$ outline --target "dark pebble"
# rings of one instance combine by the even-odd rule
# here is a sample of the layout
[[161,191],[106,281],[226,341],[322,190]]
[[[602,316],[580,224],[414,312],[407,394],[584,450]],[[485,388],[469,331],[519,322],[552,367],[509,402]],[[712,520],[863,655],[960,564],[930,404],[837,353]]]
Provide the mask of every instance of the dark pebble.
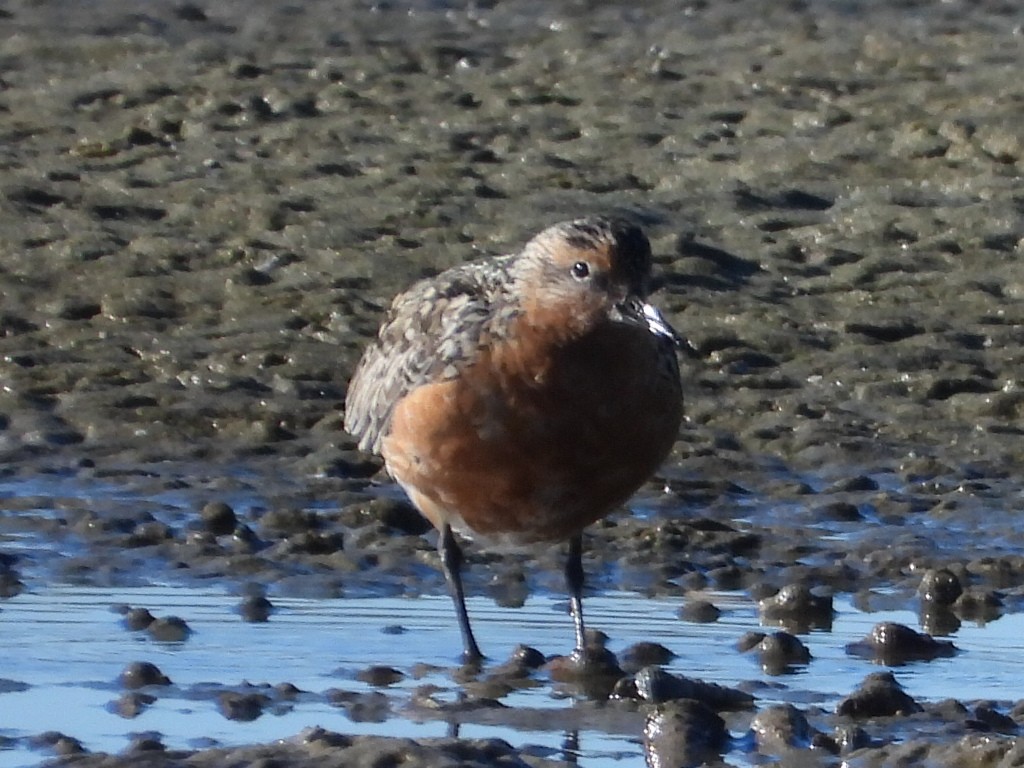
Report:
[[205,530],[215,536],[228,535],[234,531],[238,521],[235,513],[231,506],[220,501],[206,503],[201,510],[200,515]]
[[746,709],[753,705],[754,697],[748,693],[716,684],[672,674],[659,667],[651,666],[640,670],[634,677],[635,689],[640,698],[650,703],[657,704],[679,699],[691,699],[702,702],[716,711],[726,711]]
[[149,662],[132,662],[121,673],[120,680],[123,687],[132,690],[151,685],[165,686],[171,684],[170,679],[160,671],[157,666]]
[[777,752],[784,748],[808,748],[817,732],[810,725],[803,713],[790,703],[769,706],[757,713],[750,726],[759,751],[765,753]]
[[814,517],[820,520],[828,520],[840,522],[856,522],[862,520],[863,516],[857,506],[849,502],[841,501],[834,501],[825,504],[815,510]]
[[758,652],[760,664],[766,673],[775,675],[790,671],[795,666],[808,664],[811,659],[810,651],[798,637],[787,632],[779,631],[764,636],[754,647]]
[[56,731],[48,731],[28,738],[28,743],[35,748],[45,748],[60,756],[80,755],[87,751],[79,740],[75,738]]
[[575,654],[564,656],[557,656],[546,662],[544,668],[553,680],[557,682],[577,684],[588,691],[591,698],[603,698],[610,694],[615,684],[624,674],[615,655],[608,649],[596,644],[589,644],[581,658]]
[[[473,692],[475,696],[488,696],[499,698],[504,694],[500,692],[499,687],[506,686],[506,693],[521,686],[524,681],[530,679],[535,671],[544,665],[547,661],[543,654],[533,648],[520,644],[515,647],[507,660],[500,664],[487,670],[486,678],[482,681],[476,681],[483,683],[484,687]],[[420,670],[415,670],[415,676],[421,677]],[[467,683],[473,680],[472,676]]]
[[944,606],[952,605],[963,593],[963,588],[958,577],[950,570],[944,568],[926,571],[918,589],[918,594],[923,602],[931,605]]
[[865,639],[846,645],[846,654],[875,660],[888,665],[896,665],[914,661],[923,661],[954,656],[957,650],[955,645],[950,641],[934,639],[931,635],[920,633],[904,625],[892,622],[883,622],[876,625]]
[[401,681],[404,677],[403,673],[392,667],[379,665],[375,665],[359,671],[356,675],[356,679],[369,685],[376,687],[385,687]]
[[838,715],[861,719],[899,715],[904,716],[924,711],[922,707],[910,696],[902,688],[890,672],[877,672],[868,675],[854,692],[840,701],[836,710]]
[[130,608],[124,615],[123,620],[127,628],[132,631],[140,631],[145,629],[151,625],[156,619],[148,609],[144,608]]
[[675,653],[661,644],[652,642],[638,642],[626,648],[618,654],[621,668],[625,673],[634,674],[644,667],[655,665],[663,665],[667,664],[676,657]]
[[247,693],[233,692],[224,692],[218,696],[218,705],[221,713],[226,719],[244,722],[253,721],[262,715],[264,708],[271,700],[263,694],[252,692]]
[[679,617],[684,620],[694,623],[712,623],[718,620],[721,615],[721,610],[708,600],[688,600],[679,610]]
[[175,616],[156,618],[145,629],[152,639],[161,642],[184,642],[193,632],[184,620]]
[[284,701],[291,701],[297,698],[302,692],[302,690],[292,683],[286,682],[284,683],[280,683],[274,686],[274,691],[278,699]]
[[240,615],[244,621],[252,623],[260,623],[268,621],[273,608],[272,603],[265,597],[261,595],[252,595],[245,598],[239,606],[238,609]]
[[643,739],[645,758],[649,768],[679,768],[683,766],[695,766],[707,763],[715,763],[728,743],[729,735],[724,721],[714,710],[698,701],[690,700],[679,700],[660,705],[648,714],[645,722]]
[[534,670],[541,668],[547,661],[545,656],[535,648],[521,644],[518,644],[513,650],[508,660],[491,671],[492,676],[515,677],[526,677]]
[[780,589],[778,593],[759,602],[759,609],[763,619],[781,624],[787,628],[796,631],[804,631],[812,627],[827,629],[831,627],[833,616],[833,601],[831,595],[819,595],[803,584],[789,584]]
[[166,746],[162,742],[159,737],[151,734],[140,734],[132,740],[126,750],[127,753],[145,753],[162,752],[166,750]]

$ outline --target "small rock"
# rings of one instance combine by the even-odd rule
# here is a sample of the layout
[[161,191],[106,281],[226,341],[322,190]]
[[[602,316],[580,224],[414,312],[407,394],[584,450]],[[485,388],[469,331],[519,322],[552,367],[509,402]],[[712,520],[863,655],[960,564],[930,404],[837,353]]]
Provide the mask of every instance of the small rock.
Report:
[[666,647],[660,644],[651,642],[638,642],[626,648],[619,654],[620,666],[624,672],[632,674],[647,666],[668,664],[677,655]]
[[239,613],[244,621],[252,623],[260,623],[268,621],[273,608],[272,603],[265,597],[261,595],[250,595],[244,599],[238,608]]
[[648,768],[674,768],[714,763],[728,743],[729,735],[724,722],[710,707],[698,701],[684,699],[660,705],[647,715],[644,730],[644,751]]
[[521,679],[529,677],[533,671],[542,667],[546,662],[545,656],[535,648],[519,644],[513,650],[508,660],[488,672],[490,677],[502,679]]
[[29,738],[29,744],[37,748],[47,748],[59,756],[69,756],[82,754],[86,751],[80,740],[56,731],[48,731]]
[[949,641],[935,639],[930,635],[918,632],[904,625],[893,622],[883,622],[876,625],[868,636],[859,642],[851,643],[846,646],[846,654],[875,660],[888,665],[898,665],[913,661],[923,661],[954,656],[957,650],[955,645]]
[[161,642],[184,642],[193,632],[184,620],[175,616],[156,618],[145,629],[152,639]]
[[600,689],[607,683],[607,695],[611,690],[615,682],[624,675],[614,654],[609,650],[599,645],[590,644],[581,656],[574,654],[554,657],[543,666],[553,681],[593,686]]
[[234,531],[238,523],[237,517],[232,507],[220,501],[206,503],[201,510],[200,515],[204,528],[214,536],[229,535]]
[[144,608],[130,608],[124,613],[123,620],[127,628],[132,631],[140,631],[145,629],[156,620],[156,619],[148,609]]
[[162,752],[166,750],[166,746],[161,741],[158,736],[147,734],[134,737],[126,750],[127,753],[143,753]]
[[834,613],[832,595],[819,595],[803,584],[790,584],[782,588],[773,596],[759,601],[759,610],[764,620],[781,623],[788,628],[803,631],[811,627],[830,628]]
[[744,650],[757,649],[760,663],[766,673],[775,675],[790,671],[794,665],[805,665],[809,663],[811,658],[810,651],[799,638],[787,632],[779,631],[762,637],[753,647]]
[[718,620],[721,615],[721,610],[708,600],[692,600],[686,602],[679,610],[679,617],[684,620],[694,623],[712,623]]
[[274,685],[274,691],[278,699],[284,701],[291,701],[296,699],[303,691],[291,682],[285,682]]
[[692,699],[703,703],[716,711],[729,711],[749,708],[753,705],[754,697],[748,693],[716,684],[672,674],[659,667],[651,666],[638,671],[634,677],[635,689],[640,698],[651,703],[657,704],[680,699]]
[[401,681],[404,677],[403,673],[392,667],[379,665],[375,665],[359,671],[356,675],[356,679],[369,685],[376,687],[385,687]]
[[816,508],[814,517],[823,520],[829,520],[841,522],[857,522],[863,519],[863,515],[855,504],[843,501],[833,501]]
[[149,662],[132,662],[121,673],[120,680],[123,687],[132,690],[151,685],[167,686],[171,684],[170,679],[160,671],[157,666]]
[[237,692],[223,692],[218,698],[218,705],[222,714],[226,719],[244,722],[252,721],[261,716],[265,707],[271,700],[263,693],[249,692],[245,693]]
[[901,688],[892,673],[887,672],[877,672],[868,675],[862,682],[858,689],[840,701],[836,710],[838,715],[861,719],[899,715],[904,716],[923,711],[922,707]]
[[947,606],[952,605],[963,592],[963,588],[958,577],[950,570],[943,568],[926,571],[918,589],[918,593],[922,601],[930,605]]
[[519,644],[513,649],[510,660],[530,669],[537,669],[544,665],[546,660],[543,654],[538,650],[532,647]]
[[784,748],[809,748],[817,731],[811,727],[803,713],[791,704],[771,705],[757,713],[750,725],[759,751],[763,753],[776,753]]

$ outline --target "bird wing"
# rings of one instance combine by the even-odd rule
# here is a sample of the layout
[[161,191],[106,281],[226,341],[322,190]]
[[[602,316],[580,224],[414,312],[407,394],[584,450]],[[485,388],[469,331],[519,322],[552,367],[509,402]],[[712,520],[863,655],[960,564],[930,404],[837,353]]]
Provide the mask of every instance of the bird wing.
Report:
[[480,349],[490,343],[495,318],[507,323],[512,304],[507,291],[509,256],[471,263],[450,269],[433,278],[422,280],[395,298],[375,340],[366,350],[351,380],[346,398],[345,429],[358,439],[360,449],[379,453],[397,403],[418,386],[453,379],[476,358]]

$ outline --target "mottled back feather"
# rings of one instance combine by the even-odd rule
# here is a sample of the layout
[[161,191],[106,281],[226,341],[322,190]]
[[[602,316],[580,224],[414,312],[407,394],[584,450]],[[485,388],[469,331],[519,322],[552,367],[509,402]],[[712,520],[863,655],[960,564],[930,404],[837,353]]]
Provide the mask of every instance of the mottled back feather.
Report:
[[478,351],[489,345],[515,315],[518,305],[508,290],[510,283],[508,271],[512,257],[508,256],[469,263],[446,271],[436,277],[420,281],[395,299],[375,341],[366,351],[350,383],[346,400],[345,429],[359,440],[359,449],[379,454],[396,404],[413,389],[423,385],[453,379],[478,356]]

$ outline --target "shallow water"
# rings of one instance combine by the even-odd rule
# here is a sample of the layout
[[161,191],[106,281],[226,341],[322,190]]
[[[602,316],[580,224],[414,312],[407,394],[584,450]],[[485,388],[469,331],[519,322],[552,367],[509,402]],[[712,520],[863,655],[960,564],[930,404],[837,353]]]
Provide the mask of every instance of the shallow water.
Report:
[[[0,694],[1,736],[12,740],[0,754],[0,764],[13,768],[38,764],[49,755],[31,748],[26,738],[52,729],[80,739],[87,749],[117,752],[127,748],[134,733],[156,732],[167,746],[176,748],[242,744],[291,737],[312,724],[348,733],[442,737],[449,729],[442,720],[420,722],[403,711],[413,689],[430,683],[444,689],[441,698],[454,698],[458,687],[449,677],[458,640],[449,600],[443,596],[412,598],[277,599],[271,620],[264,624],[244,623],[235,612],[237,597],[222,590],[160,585],[145,588],[113,590],[59,586],[22,594],[3,603],[0,623],[5,649],[0,676],[28,687]],[[827,710],[877,666],[844,654],[844,644],[861,638],[879,621],[898,621],[915,627],[918,619],[908,611],[862,612],[839,600],[833,629],[803,636],[813,655],[811,663],[792,674],[774,677],[762,673],[754,657],[733,650],[741,633],[760,627],[756,606],[744,595],[724,592],[706,595],[724,611],[718,623],[695,625],[677,619],[678,599],[641,599],[627,593],[591,596],[586,603],[590,624],[607,632],[614,652],[641,640],[661,642],[678,654],[669,670],[726,685],[760,680],[769,685],[757,691],[760,706],[776,701],[818,705]],[[1024,616],[1015,613],[983,626],[965,625],[952,637],[961,651],[956,657],[896,668],[897,679],[918,700],[1018,699],[1024,694]],[[499,608],[483,597],[469,600],[480,642],[494,660],[506,658],[516,642],[526,642],[548,653],[566,650],[571,628],[558,598],[539,596],[518,610]],[[393,704],[384,722],[355,722],[321,695],[330,688],[370,691],[355,675],[372,664],[390,665],[408,674],[403,681],[384,690]],[[290,682],[309,694],[279,710],[271,708],[251,723],[227,720],[217,709],[216,691],[237,688],[244,680],[254,684]],[[108,709],[121,692],[117,677],[126,664],[140,659],[155,663],[174,683],[136,719],[124,719]],[[643,756],[638,733],[583,731],[579,734],[579,761],[586,766],[634,765]],[[158,643],[125,629],[112,605],[146,606],[157,616],[176,615],[186,620],[195,633],[184,643]],[[516,731],[506,727],[468,724],[459,729],[463,737],[497,737],[539,753],[561,753],[565,736],[561,731]],[[510,707],[563,708],[573,704],[542,685],[503,698]],[[419,663],[438,667],[416,680],[409,672]],[[742,765],[745,755],[734,752],[727,759]]]
[[[15,555],[25,591],[0,603],[0,632],[6,651],[0,662],[0,766],[32,766],[52,754],[32,742],[36,735],[55,730],[80,740],[88,751],[122,752],[139,734],[154,733],[170,749],[238,745],[292,737],[311,725],[347,733],[418,737],[445,736],[453,728],[442,713],[414,706],[418,690],[435,685],[437,701],[456,702],[464,688],[456,681],[459,640],[451,604],[434,570],[426,581],[405,581],[398,593],[365,574],[346,575],[346,596],[330,600],[314,586],[316,565],[301,566],[295,577],[269,586],[275,610],[268,623],[245,623],[237,612],[245,579],[176,568],[175,555],[119,553],[115,537],[98,549],[76,524],[49,529],[45,522],[97,514],[105,520],[143,512],[180,530],[192,530],[208,488],[253,521],[296,489],[257,478],[234,485],[192,474],[184,491],[174,476],[112,482],[48,476],[8,478],[0,484],[3,552]],[[802,634],[813,660],[780,676],[762,671],[755,653],[739,654],[735,643],[747,631],[777,629],[762,623],[756,603],[745,591],[686,592],[686,599],[707,598],[724,612],[715,624],[693,624],[677,618],[682,596],[645,597],[620,586],[586,597],[588,626],[608,633],[614,653],[640,641],[660,642],[679,655],[666,667],[674,673],[753,691],[760,710],[772,703],[792,702],[827,731],[820,714],[830,712],[878,665],[846,654],[845,645],[864,638],[878,622],[891,621],[921,629],[913,592],[921,574],[912,567],[893,580],[866,581],[856,594],[837,594],[832,628]],[[761,554],[770,561],[805,564],[885,550],[904,538],[944,557],[1020,552],[1021,540],[1004,516],[992,513],[1017,491],[1014,481],[991,479],[984,488],[954,492],[957,502],[945,516],[876,514],[875,505],[910,495],[908,483],[875,471],[878,491],[863,495],[860,521],[819,519],[814,502],[778,500],[757,491],[723,497],[705,507],[638,503],[638,522],[653,529],[666,521],[709,515],[804,547],[800,553]],[[475,711],[458,727],[461,737],[498,737],[537,755],[573,757],[587,767],[634,765],[642,758],[642,714],[590,720],[586,709],[567,717],[535,716],[541,710],[574,711],[573,695],[538,673],[533,685],[502,697],[503,720]],[[961,651],[955,657],[894,667],[896,678],[919,702],[994,700],[1009,707],[1024,696],[1024,617],[1009,590],[1006,615],[981,626],[965,621],[950,637]],[[569,651],[573,635],[563,594],[544,585],[560,581],[553,565],[539,560],[534,569],[552,574],[534,583],[523,608],[504,608],[485,596],[470,597],[469,607],[480,644],[497,665],[521,642],[550,655]],[[121,671],[133,661],[152,661],[174,684],[154,692],[159,699],[133,719],[117,714]],[[291,702],[275,698],[253,722],[230,720],[220,712],[218,696],[246,690],[247,685],[292,684],[304,692]],[[161,643],[126,628],[116,608],[125,604],[184,619],[195,633],[183,643]],[[365,694],[375,690],[357,677],[374,664],[395,667],[405,678],[383,690],[388,706],[360,716],[330,702],[330,690]],[[726,759],[734,765],[755,764],[761,759],[738,737]],[[630,585],[629,574],[608,576],[616,567],[612,558],[592,583]],[[318,511],[329,494],[312,491],[293,500],[306,511]],[[741,738],[749,723],[749,714],[728,719],[732,734]],[[470,569],[474,579],[502,572],[482,564]],[[809,486],[827,487],[828,477],[801,477]],[[583,722],[577,737],[566,729]]]

